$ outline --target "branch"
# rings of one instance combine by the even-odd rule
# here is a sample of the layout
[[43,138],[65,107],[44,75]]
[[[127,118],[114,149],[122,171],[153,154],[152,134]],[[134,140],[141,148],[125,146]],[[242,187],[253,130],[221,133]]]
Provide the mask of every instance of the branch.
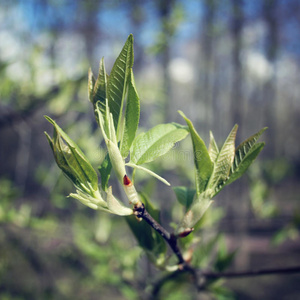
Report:
[[137,206],[134,208],[135,214],[138,218],[142,218],[144,220],[155,230],[164,238],[169,245],[170,247],[177,257],[182,270],[185,269],[190,269],[190,267],[186,261],[184,259],[180,249],[179,248],[177,244],[177,237],[170,233],[163,227],[149,214],[144,205],[143,203],[141,206]]
[[300,273],[300,266],[295,266],[297,267],[283,268],[266,269],[256,270],[251,270],[232,272],[215,272],[203,271],[202,274],[204,276],[208,279],[228,278],[249,277],[257,276],[270,275],[289,274],[296,273]]

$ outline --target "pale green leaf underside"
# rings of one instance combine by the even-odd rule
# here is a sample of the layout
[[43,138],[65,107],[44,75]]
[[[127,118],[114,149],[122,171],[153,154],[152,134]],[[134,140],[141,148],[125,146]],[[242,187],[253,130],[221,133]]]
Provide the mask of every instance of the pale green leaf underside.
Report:
[[134,164],[141,164],[153,161],[158,157],[163,155],[167,153],[173,147],[175,143],[183,139],[187,136],[188,132],[187,130],[179,128],[174,124],[161,124],[154,127],[147,132],[141,134],[136,137],[132,145],[132,148],[130,162]]
[[103,57],[100,62],[99,68],[99,72],[98,77],[95,83],[94,90],[93,101],[94,107],[99,100],[100,102],[101,111],[103,111],[106,104],[107,84],[107,75],[105,70],[104,59]]
[[191,121],[185,116],[183,112],[179,111],[180,115],[184,118],[189,128],[191,135],[193,147],[196,176],[196,189],[198,196],[205,190],[208,182],[213,170],[213,163],[210,158],[208,151],[204,142],[200,137],[196,131]]
[[127,207],[122,203],[115,198],[112,193],[112,187],[109,187],[107,193],[107,205],[110,211],[115,214],[122,216],[126,216],[131,215],[133,214],[133,210],[131,208]]
[[126,91],[127,79],[129,75],[129,72],[133,65],[134,56],[133,49],[133,37],[131,33],[128,38],[121,52],[115,62],[108,80],[108,86],[107,91],[108,103],[110,110],[113,115],[114,125],[118,135],[118,125],[121,119],[124,99]]
[[122,156],[124,158],[128,156],[129,150],[135,137],[138,126],[140,114],[140,106],[139,97],[135,85],[134,77],[132,69],[130,71],[130,79],[128,85],[128,92],[126,106],[125,115],[125,119],[124,132],[120,147]]
[[193,228],[196,224],[203,216],[213,201],[212,199],[211,201],[211,195],[205,192],[196,197],[198,198],[194,200],[192,205],[183,218],[179,226],[178,225],[177,233],[180,233],[189,228]]
[[237,148],[235,152],[235,158],[234,163],[232,166],[231,174],[232,173],[234,173],[236,168],[238,168],[239,164],[243,161],[245,157],[251,149],[255,144],[264,131],[268,128],[266,127],[253,135],[241,143]]
[[233,182],[239,178],[245,173],[248,168],[258,155],[263,148],[265,144],[263,143],[256,143],[258,139],[267,128],[263,128],[258,132],[247,139],[239,145],[235,151],[235,154],[228,178],[228,179],[221,183],[219,185],[216,189],[216,194],[220,192],[223,187]]
[[219,152],[219,150],[215,140],[212,132],[210,130],[210,142],[208,150],[210,157],[212,162],[215,162],[218,156]]
[[235,125],[224,143],[214,163],[213,173],[212,174],[208,184],[208,188],[215,189],[216,186],[221,182],[225,181],[229,175],[230,169],[232,165],[235,153],[235,140],[238,127],[239,126]]
[[243,158],[241,161],[235,160],[233,164],[234,168],[234,170],[230,175],[228,181],[225,182],[226,185],[231,183],[236,180],[244,174],[248,168],[258,155],[265,145],[266,144],[262,142],[254,145],[247,153]]

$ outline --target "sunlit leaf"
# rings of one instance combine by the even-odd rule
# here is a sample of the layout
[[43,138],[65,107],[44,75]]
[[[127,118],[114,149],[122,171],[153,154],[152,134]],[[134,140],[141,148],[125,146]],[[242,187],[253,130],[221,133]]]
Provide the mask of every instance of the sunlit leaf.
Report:
[[193,147],[196,178],[196,191],[199,196],[206,188],[208,182],[213,170],[213,162],[212,162],[204,142],[200,137],[196,131],[191,121],[185,116],[183,112],[179,111],[181,115],[185,120],[189,128],[191,135]]
[[215,140],[212,132],[210,130],[210,142],[208,150],[208,152],[210,156],[212,162],[215,162],[218,156],[219,152],[219,150]]
[[136,137],[132,145],[132,150],[131,155],[130,162],[136,164],[141,164],[145,163],[150,162],[161,156],[165,154],[170,150],[171,150],[175,143],[183,139],[187,136],[188,132],[187,130],[182,128],[178,128],[173,122],[168,124],[161,124],[154,127],[147,132],[141,134]]
[[99,68],[99,72],[98,77],[95,83],[94,88],[93,102],[94,106],[99,100],[100,102],[100,106],[102,111],[106,104],[107,90],[107,75],[105,70],[104,59],[103,57],[100,62]]
[[113,115],[114,125],[118,136],[118,128],[122,114],[124,98],[125,96],[127,83],[129,75],[130,69],[132,68],[134,59],[133,44],[133,36],[134,35],[130,34],[121,52],[115,62],[108,80],[107,89],[107,93],[108,103],[110,110]]
[[219,183],[221,183],[226,180],[229,174],[233,161],[235,153],[235,140],[238,127],[239,126],[235,125],[224,143],[218,155],[214,164],[213,172],[210,179],[208,184],[208,188],[213,189],[217,187]]
[[134,77],[132,69],[131,68],[130,74],[130,78],[128,86],[128,92],[126,105],[125,116],[125,121],[124,132],[120,147],[121,149],[121,153],[124,158],[128,156],[129,150],[135,137],[138,126],[140,114],[140,106],[139,97],[135,86]]
[[234,170],[229,176],[229,179],[224,183],[227,185],[231,183],[236,180],[244,174],[248,168],[256,158],[265,145],[264,141],[259,143],[255,144],[252,148],[248,150],[246,155],[244,156],[243,156],[242,160],[236,159],[233,164],[235,165]]

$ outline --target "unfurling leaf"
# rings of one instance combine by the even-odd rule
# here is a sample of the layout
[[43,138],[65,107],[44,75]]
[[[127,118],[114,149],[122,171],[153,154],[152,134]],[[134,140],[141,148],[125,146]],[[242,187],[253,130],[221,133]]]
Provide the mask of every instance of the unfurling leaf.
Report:
[[121,52],[115,62],[108,80],[107,87],[107,91],[108,105],[113,116],[114,124],[118,137],[119,135],[119,127],[121,122],[121,118],[123,109],[123,104],[125,96],[128,78],[132,67],[134,59],[133,44],[133,36],[134,35],[130,34]]
[[57,164],[63,172],[73,183],[79,189],[87,191],[93,190],[94,191],[98,190],[98,178],[96,172],[91,165],[86,157],[76,144],[56,123],[56,122],[49,117],[45,116],[45,117],[54,127],[54,132],[53,139],[45,132],[46,135],[52,149]]
[[115,214],[122,216],[126,216],[134,214],[132,209],[125,206],[114,197],[112,193],[112,187],[109,187],[107,191],[107,204],[110,211]]
[[179,111],[180,115],[184,118],[189,128],[191,135],[192,143],[193,145],[194,159],[196,178],[196,187],[197,195],[199,195],[205,190],[213,170],[213,162],[212,162],[204,142],[200,137],[196,131],[191,121],[185,116],[183,112]]
[[214,163],[215,162],[217,158],[219,153],[219,149],[217,145],[212,132],[210,130],[210,142],[208,150],[211,160]]
[[128,86],[128,92],[126,104],[125,117],[125,121],[123,137],[121,143],[120,147],[122,156],[125,158],[128,156],[129,150],[135,137],[138,126],[140,114],[140,106],[139,97],[135,85],[133,73],[132,68],[130,71],[130,78]]
[[208,184],[208,189],[216,189],[220,183],[224,182],[228,177],[233,161],[235,152],[235,140],[238,126],[236,124],[228,136],[216,158],[212,174]]
[[213,191],[209,190],[202,193],[195,199],[194,199],[192,204],[190,208],[186,213],[183,218],[176,231],[176,232],[179,236],[182,232],[184,232],[188,229],[192,229],[203,216],[213,201],[211,200],[212,196],[212,192]]
[[154,127],[147,132],[141,134],[137,136],[133,142],[131,155],[130,162],[137,165],[150,162],[161,156],[165,154],[170,150],[171,150],[175,143],[183,139],[188,135],[188,131],[182,127],[177,126],[173,122],[168,124],[161,124]]

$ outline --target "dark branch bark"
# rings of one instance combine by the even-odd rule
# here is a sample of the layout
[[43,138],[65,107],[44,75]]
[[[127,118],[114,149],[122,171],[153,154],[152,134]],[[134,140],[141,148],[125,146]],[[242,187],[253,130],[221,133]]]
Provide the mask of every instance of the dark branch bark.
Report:
[[300,273],[300,266],[295,266],[297,267],[283,268],[266,269],[256,270],[248,270],[244,271],[217,273],[219,272],[202,272],[203,276],[204,276],[208,279],[228,278],[233,278],[250,277],[255,276],[272,275],[289,274],[296,273]]
[[170,233],[163,227],[149,214],[144,205],[143,203],[140,207],[135,207],[135,212],[137,217],[141,218],[144,220],[155,230],[164,238],[169,245],[172,250],[178,258],[179,264],[181,264],[183,269],[188,268],[188,264],[187,263],[184,259],[180,250],[177,244],[177,239],[174,235]]
[[195,286],[199,292],[205,288],[206,281],[214,279],[227,278],[227,279],[234,278],[251,277],[255,276],[274,275],[300,273],[300,266],[285,268],[264,269],[258,270],[251,270],[232,272],[220,272],[204,271],[193,267],[188,264],[188,262],[184,259],[180,249],[177,243],[177,237],[170,233],[155,220],[148,212],[145,208],[144,203],[142,205],[134,208],[136,216],[144,220],[165,239],[176,256],[177,256],[179,264],[179,268],[174,272],[170,273],[163,277],[159,280],[153,285],[152,294],[152,299],[155,299],[164,283],[175,278],[181,274],[191,274],[194,282]]

